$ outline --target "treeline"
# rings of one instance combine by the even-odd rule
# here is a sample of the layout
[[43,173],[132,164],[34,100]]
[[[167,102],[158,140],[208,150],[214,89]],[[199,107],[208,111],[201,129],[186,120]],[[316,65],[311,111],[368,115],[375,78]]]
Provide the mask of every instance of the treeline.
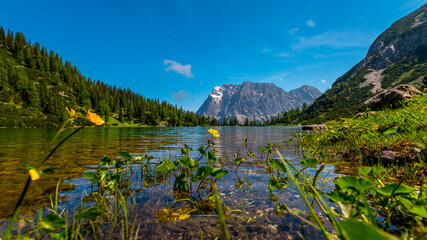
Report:
[[[130,90],[108,85],[100,81],[94,81],[82,75],[79,70],[68,61],[64,62],[58,54],[48,50],[37,43],[31,44],[22,33],[9,31],[5,32],[0,26],[0,127],[57,127],[68,117],[64,107],[71,107],[83,113],[90,108],[99,114],[111,125],[117,125],[117,123],[130,123],[140,125],[156,126],[160,124],[168,126],[184,126],[217,125],[218,121],[212,117],[198,116],[195,112],[186,111],[164,101],[146,98]],[[115,119],[114,124],[110,121]]]

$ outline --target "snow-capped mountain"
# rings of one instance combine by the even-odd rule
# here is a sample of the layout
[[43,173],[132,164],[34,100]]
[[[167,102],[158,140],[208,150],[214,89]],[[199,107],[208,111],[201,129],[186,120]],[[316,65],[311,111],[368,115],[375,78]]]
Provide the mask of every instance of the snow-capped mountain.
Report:
[[298,107],[302,107],[303,103],[311,104],[317,97],[321,95],[320,91],[314,87],[305,85],[297,89],[287,92],[272,83],[253,83],[246,80],[242,85],[228,84],[224,84],[214,88],[197,112],[200,115],[205,115],[215,117],[218,119],[236,117],[239,122],[244,122],[247,117],[250,120],[263,121],[284,111]]

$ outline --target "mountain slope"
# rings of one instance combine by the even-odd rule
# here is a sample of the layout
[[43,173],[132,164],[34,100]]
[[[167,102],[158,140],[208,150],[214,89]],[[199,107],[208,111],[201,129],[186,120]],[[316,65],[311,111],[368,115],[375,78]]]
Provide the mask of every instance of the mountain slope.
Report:
[[427,3],[418,9],[394,23],[377,38],[371,46],[365,58],[341,77],[337,79],[330,89],[317,99],[313,103],[303,114],[305,119],[311,122],[320,122],[342,116],[350,116],[355,113],[358,106],[369,97],[382,90],[391,88],[399,84],[405,83],[416,86],[420,85],[423,77],[427,72]]
[[133,124],[132,126],[148,125],[191,126],[206,124],[215,124],[216,120],[198,116],[194,113],[180,109],[166,102],[153,99],[146,98],[128,89],[123,89],[107,85],[99,81],[93,81],[81,74],[77,68],[67,61],[64,63],[60,56],[36,43],[32,44],[28,43],[22,33],[4,32],[4,28],[0,27],[0,127],[58,127],[67,117],[66,107],[73,108],[83,114],[88,109],[94,110],[104,118],[108,124],[110,119],[116,123]]
[[321,92],[315,88],[305,85],[300,88],[287,92],[272,83],[254,83],[247,81],[240,85],[224,84],[214,88],[197,112],[196,114],[210,116],[221,119],[226,118],[236,117],[239,122],[243,123],[247,118],[251,121],[264,121],[277,114],[284,111],[302,106],[304,103],[309,104],[314,101],[316,97],[320,96]]

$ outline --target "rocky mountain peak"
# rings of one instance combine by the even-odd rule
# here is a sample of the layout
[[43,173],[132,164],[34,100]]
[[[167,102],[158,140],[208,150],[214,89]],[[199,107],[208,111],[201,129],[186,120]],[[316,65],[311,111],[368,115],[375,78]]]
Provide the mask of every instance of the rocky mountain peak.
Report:
[[300,107],[305,103],[310,104],[316,97],[320,96],[321,92],[313,87],[305,85],[300,88],[287,92],[272,83],[257,83],[246,81],[240,85],[230,84],[224,84],[214,88],[197,112],[200,115],[205,115],[215,117],[219,119],[235,117],[241,122],[245,121],[246,117],[250,120],[263,121],[282,112],[293,108]]

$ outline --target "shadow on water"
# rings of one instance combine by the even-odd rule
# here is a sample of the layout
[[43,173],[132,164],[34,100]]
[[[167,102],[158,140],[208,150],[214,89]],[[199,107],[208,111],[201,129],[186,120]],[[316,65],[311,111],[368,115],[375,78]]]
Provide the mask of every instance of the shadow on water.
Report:
[[[60,179],[60,206],[71,213],[79,206],[82,198],[90,202],[88,195],[97,190],[88,179],[83,177],[84,172],[94,171],[100,159],[105,155],[119,159],[119,152],[125,151],[131,154],[148,154],[155,157],[148,163],[132,165],[132,172],[126,187],[131,192],[136,204],[130,215],[137,214],[136,224],[140,226],[138,235],[150,238],[176,239],[198,238],[200,229],[206,238],[214,238],[222,235],[213,209],[208,200],[210,193],[209,183],[191,184],[191,191],[187,195],[183,196],[172,190],[176,177],[181,173],[167,174],[155,171],[156,164],[166,156],[177,156],[181,154],[180,149],[185,143],[195,151],[201,145],[205,145],[210,136],[205,127],[193,128],[85,128],[56,152],[46,165],[54,168],[54,174],[46,175],[38,181],[33,183],[25,201],[22,215],[34,215],[39,207],[46,207],[50,205],[50,195],[55,192],[56,185]],[[269,179],[285,179],[283,175],[267,169],[266,155],[261,155],[259,148],[271,144],[278,148],[283,156],[293,162],[298,162],[302,156],[294,136],[302,130],[296,127],[223,127],[218,129],[221,136],[215,139],[216,158],[220,158],[229,174],[216,183],[220,197],[227,211],[227,223],[232,238],[249,239],[275,238],[280,239],[299,238],[301,233],[311,239],[322,237],[317,229],[302,223],[299,218],[291,214],[278,211],[278,203],[284,203],[291,209],[307,209],[295,188],[290,186],[276,190],[269,189]],[[48,143],[55,133],[57,129],[0,129],[0,190],[4,196],[0,204],[0,217],[4,223],[11,214],[17,199],[23,187],[27,174],[25,167],[20,164],[25,160],[32,163],[41,157]],[[169,211],[191,211],[191,217],[182,221],[167,221],[158,214],[165,209]],[[336,177],[333,166],[328,165],[322,174],[325,179],[322,190],[328,191],[330,187],[327,180]],[[238,168],[232,159],[235,152],[245,159]],[[192,151],[189,156],[196,158],[198,152]],[[247,145],[242,142],[243,138],[248,138]],[[1,224],[0,231],[4,231],[5,224]],[[175,201],[184,197],[191,200]],[[274,153],[269,158],[277,158]],[[248,151],[252,152],[255,156],[251,156]],[[283,180],[281,184],[288,184]]]

